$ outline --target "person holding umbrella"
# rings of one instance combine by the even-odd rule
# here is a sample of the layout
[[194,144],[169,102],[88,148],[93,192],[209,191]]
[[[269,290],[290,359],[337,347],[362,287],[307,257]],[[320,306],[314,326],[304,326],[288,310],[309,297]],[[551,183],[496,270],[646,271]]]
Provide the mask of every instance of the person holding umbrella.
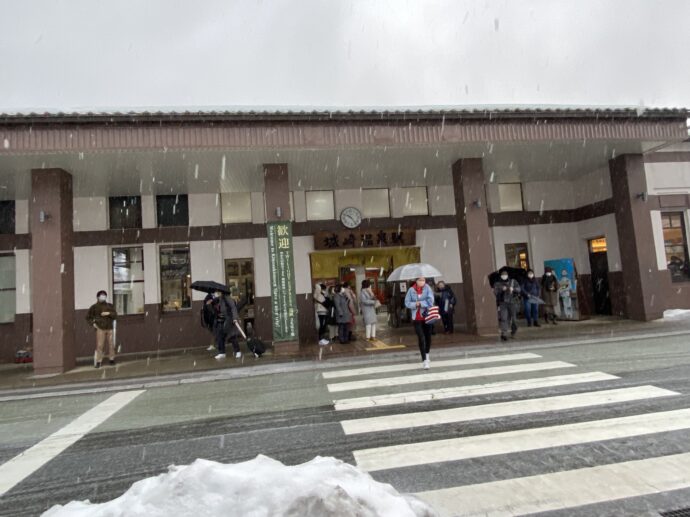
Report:
[[515,297],[521,292],[520,284],[514,279],[510,278],[507,268],[503,268],[499,271],[501,279],[494,284],[494,293],[497,299],[499,324],[500,328],[500,336],[502,341],[508,341],[508,331],[513,338],[517,331]]
[[226,358],[226,341],[230,339],[236,360],[242,357],[240,350],[238,338],[240,334],[238,329],[239,321],[239,315],[235,301],[230,297],[225,295],[220,291],[215,291],[213,305],[216,316],[214,324],[214,334],[218,351],[214,359],[221,360]]
[[418,339],[418,343],[424,369],[430,369],[430,360],[429,356],[431,344],[432,325],[428,325],[425,320],[427,310],[434,305],[434,294],[430,286],[426,283],[426,279],[423,275],[416,279],[415,284],[409,288],[405,298],[405,305],[411,312],[411,317]]

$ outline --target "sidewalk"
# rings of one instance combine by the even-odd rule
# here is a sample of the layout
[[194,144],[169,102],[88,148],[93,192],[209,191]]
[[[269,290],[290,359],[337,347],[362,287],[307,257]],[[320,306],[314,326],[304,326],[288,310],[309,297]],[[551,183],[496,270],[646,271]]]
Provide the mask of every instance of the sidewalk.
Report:
[[[247,353],[240,361],[232,358],[216,362],[212,353],[201,347],[175,351],[120,356],[116,365],[95,369],[90,363],[80,362],[75,369],[65,373],[46,376],[34,376],[31,364],[16,364],[0,365],[0,390],[8,390],[93,382],[155,377],[234,368],[249,368],[258,364],[274,364],[315,361],[326,361],[330,359],[368,356],[372,357],[402,352],[414,357],[418,352],[416,336],[411,328],[405,327],[398,329],[385,328],[380,331],[377,342],[373,343],[361,339],[347,345],[333,344],[322,346],[311,344],[301,346],[298,352],[290,355],[275,355],[271,348],[259,360]],[[573,340],[604,339],[618,336],[634,338],[636,334],[651,334],[663,332],[690,332],[690,320],[642,322],[610,317],[599,317],[579,322],[561,322],[556,326],[544,324],[541,328],[528,328],[522,323],[515,340],[503,343],[497,337],[480,337],[459,332],[450,335],[436,334],[433,338],[432,355],[434,350],[462,347],[469,350],[498,348],[566,343]]]

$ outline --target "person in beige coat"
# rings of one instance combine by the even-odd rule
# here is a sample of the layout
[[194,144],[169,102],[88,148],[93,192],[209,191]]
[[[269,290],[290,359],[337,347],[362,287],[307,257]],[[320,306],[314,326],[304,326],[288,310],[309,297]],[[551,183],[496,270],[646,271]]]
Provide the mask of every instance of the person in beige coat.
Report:
[[97,302],[90,307],[87,313],[86,318],[87,322],[96,329],[96,347],[94,364],[95,368],[100,368],[102,363],[104,353],[104,349],[107,343],[109,359],[111,365],[115,364],[115,350],[113,338],[113,323],[117,318],[117,313],[113,305],[107,302],[107,293],[102,290],[97,293]]

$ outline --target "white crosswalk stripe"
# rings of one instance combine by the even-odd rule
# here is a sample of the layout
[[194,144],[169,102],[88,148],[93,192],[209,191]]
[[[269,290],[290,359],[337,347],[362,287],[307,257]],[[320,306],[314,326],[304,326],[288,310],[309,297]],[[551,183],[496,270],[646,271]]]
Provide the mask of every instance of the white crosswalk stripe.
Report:
[[[690,408],[676,409],[686,401],[677,392],[651,385],[620,385],[621,378],[599,371],[547,375],[553,370],[577,367],[569,362],[543,360],[539,355],[514,353],[434,361],[432,372],[418,373],[418,364],[398,364],[328,371],[323,374],[329,392],[345,395],[332,402],[341,415],[340,424],[345,435],[366,434],[371,444],[380,446],[352,451],[356,465],[376,475],[384,475],[386,480],[396,479],[397,469],[405,469],[400,479],[427,486],[408,471],[427,467],[456,469],[449,463],[514,455],[537,454],[547,448],[555,456],[574,447],[593,447],[601,442],[647,440],[656,441],[656,434],[690,432]],[[645,454],[628,444],[613,464],[598,465],[587,455],[567,469],[535,475],[480,482],[465,474],[456,474],[450,488],[427,487],[416,494],[444,515],[519,515],[603,503],[690,487],[690,447],[666,452],[667,456],[644,458]],[[542,415],[546,424],[502,430],[502,419],[508,417],[529,421],[530,415]],[[587,409],[598,407],[623,408],[618,417],[590,418]],[[434,439],[423,441],[407,438],[400,431],[419,429],[418,435],[435,425]],[[457,437],[457,424],[476,422],[484,432]],[[565,414],[554,426],[545,415]],[[435,404],[443,400],[442,410],[426,407],[423,403]],[[479,378],[488,382],[470,384],[465,381]],[[366,395],[347,396],[360,390],[368,390]],[[668,399],[663,405],[644,401]],[[492,378],[512,375],[519,377],[501,380]],[[339,380],[364,376],[376,378]],[[516,473],[512,466],[501,471]],[[579,412],[576,422],[567,422]],[[526,474],[535,474],[533,465]],[[420,389],[404,389],[413,384]],[[513,400],[512,393],[522,394]]]

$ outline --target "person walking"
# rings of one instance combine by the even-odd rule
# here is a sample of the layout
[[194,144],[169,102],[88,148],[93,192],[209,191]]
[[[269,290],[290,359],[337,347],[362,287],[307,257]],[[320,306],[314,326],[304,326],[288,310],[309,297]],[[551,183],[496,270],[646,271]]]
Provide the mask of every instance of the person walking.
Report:
[[573,319],[572,298],[571,299],[572,284],[566,269],[561,272],[561,278],[559,281],[559,297],[560,297],[563,309],[563,313],[566,319]]
[[411,312],[411,317],[418,339],[418,344],[422,360],[422,365],[424,369],[429,369],[430,365],[431,329],[432,325],[426,325],[425,318],[427,310],[434,305],[434,295],[432,290],[424,277],[418,277],[414,285],[408,289],[405,299],[405,305]]
[[242,354],[241,355],[238,338],[240,333],[237,327],[240,322],[239,315],[235,301],[230,296],[226,296],[218,290],[214,295],[213,305],[216,316],[214,323],[214,334],[216,338],[216,344],[218,352],[214,359],[221,360],[226,358],[226,341],[230,340],[236,359],[241,358]]
[[336,313],[336,320],[338,328],[338,336],[340,344],[348,344],[350,341],[350,331],[349,327],[352,315],[350,299],[346,293],[342,285],[337,285],[335,289],[334,302]]
[[342,284],[342,289],[344,293],[348,298],[350,303],[349,308],[351,316],[348,329],[348,341],[352,341],[356,338],[354,334],[356,327],[356,314],[358,313],[358,309],[357,298],[348,281]]
[[376,332],[377,316],[376,309],[380,306],[380,302],[376,297],[369,280],[366,279],[362,281],[359,299],[360,308],[362,312],[365,329],[366,339],[370,341],[376,341]]
[[507,269],[503,268],[499,271],[501,279],[494,284],[494,293],[497,299],[498,313],[498,317],[500,329],[500,337],[502,341],[507,341],[509,331],[511,337],[514,337],[518,329],[516,320],[517,316],[516,303],[515,305],[516,298],[521,291],[519,284],[515,279],[511,279]]
[[450,334],[454,333],[454,310],[457,300],[450,286],[447,286],[444,281],[439,281],[437,285],[438,291],[438,299],[439,313],[440,313],[444,329],[444,334]]
[[544,301],[545,313],[545,321],[557,326],[556,317],[556,311],[559,310],[559,282],[553,273],[552,269],[547,267],[543,278],[542,279],[542,297]]
[[100,368],[102,363],[104,352],[104,348],[107,343],[109,360],[109,364],[115,365],[115,349],[113,339],[113,323],[117,318],[117,313],[113,305],[107,302],[107,295],[106,291],[102,290],[97,293],[97,302],[90,307],[87,313],[86,318],[87,322],[96,329],[96,345],[94,365],[95,368]]
[[539,301],[541,293],[541,289],[539,284],[532,269],[527,271],[527,277],[522,286],[522,293],[524,300],[524,311],[528,326],[540,327],[538,314],[539,306]]
[[325,284],[316,284],[314,289],[313,298],[315,309],[316,320],[318,331],[319,345],[325,345],[329,344],[329,340],[326,337],[328,333],[327,320],[330,307],[329,305],[329,301],[325,295],[326,289]]

